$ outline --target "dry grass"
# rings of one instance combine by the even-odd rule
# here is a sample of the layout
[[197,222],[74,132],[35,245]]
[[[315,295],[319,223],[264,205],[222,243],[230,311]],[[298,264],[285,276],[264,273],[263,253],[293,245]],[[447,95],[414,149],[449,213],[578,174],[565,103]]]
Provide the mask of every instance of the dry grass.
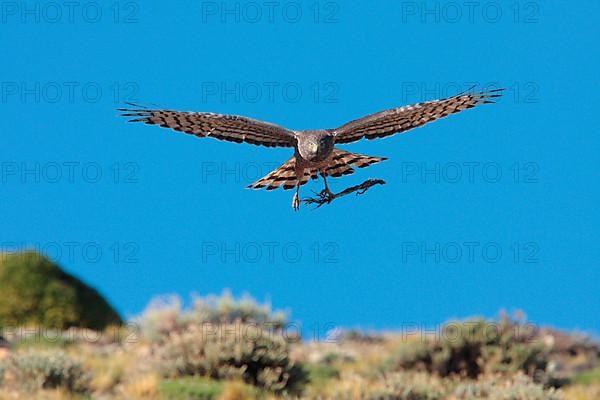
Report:
[[127,371],[131,364],[131,356],[123,352],[115,352],[114,354],[90,355],[86,358],[86,363],[88,367],[92,372],[91,391],[98,393],[107,393],[115,390],[118,385],[122,383],[123,379],[127,376]]
[[119,391],[123,399],[140,400],[153,400],[159,398],[158,391],[158,385],[160,381],[159,377],[154,374],[149,374],[136,377],[121,385]]
[[239,381],[233,381],[224,383],[223,390],[217,400],[248,400],[255,399],[257,396],[256,390],[244,383]]
[[589,385],[576,385],[567,387],[563,390],[566,400],[595,400],[600,399],[600,383]]

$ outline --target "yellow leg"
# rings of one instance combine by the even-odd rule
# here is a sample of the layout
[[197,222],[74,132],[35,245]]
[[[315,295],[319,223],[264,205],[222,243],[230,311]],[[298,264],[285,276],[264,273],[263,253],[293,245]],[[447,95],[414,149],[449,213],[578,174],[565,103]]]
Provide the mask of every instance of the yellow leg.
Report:
[[322,193],[325,193],[328,197],[332,198],[335,197],[334,193],[332,193],[328,186],[327,180],[326,178],[326,174],[324,174],[321,170],[320,173],[323,179],[324,183],[324,189]]
[[293,197],[292,203],[292,207],[294,211],[298,211],[300,206],[299,195],[300,183],[298,182],[296,189],[296,191]]

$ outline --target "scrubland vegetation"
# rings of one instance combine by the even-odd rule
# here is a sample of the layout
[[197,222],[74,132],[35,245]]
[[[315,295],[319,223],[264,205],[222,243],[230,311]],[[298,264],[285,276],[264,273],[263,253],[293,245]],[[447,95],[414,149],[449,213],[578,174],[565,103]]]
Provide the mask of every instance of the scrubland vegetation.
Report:
[[[390,400],[485,399],[501,400],[600,399],[600,346],[588,337],[539,327],[526,321],[523,315],[500,315],[495,321],[478,318],[447,322],[438,332],[411,330],[400,332],[372,333],[344,330],[325,337],[300,337],[298,326],[285,313],[273,311],[268,304],[260,304],[248,297],[236,299],[226,292],[219,296],[197,297],[185,308],[177,297],[158,298],[138,317],[124,323],[104,301],[101,306],[109,315],[93,312],[97,320],[65,318],[62,307],[85,314],[89,303],[82,307],[76,295],[68,294],[69,301],[60,298],[60,290],[50,291],[57,296],[50,301],[29,303],[39,321],[20,310],[18,315],[6,302],[16,303],[16,299],[0,299],[0,320],[4,341],[0,348],[0,399],[259,399],[301,398],[312,399],[386,399]],[[55,286],[70,285],[71,279],[36,279],[38,288],[27,293],[46,293],[45,281]],[[47,261],[35,256],[20,259],[36,265]],[[4,260],[0,267],[0,279],[6,277]],[[15,322],[15,315],[23,316]]]

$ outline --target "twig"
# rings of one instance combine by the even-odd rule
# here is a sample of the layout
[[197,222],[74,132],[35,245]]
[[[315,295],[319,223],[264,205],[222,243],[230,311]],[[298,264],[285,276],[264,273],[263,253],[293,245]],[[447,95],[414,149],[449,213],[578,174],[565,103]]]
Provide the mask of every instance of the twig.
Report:
[[315,208],[319,208],[325,204],[329,204],[334,200],[340,197],[342,197],[354,192],[358,195],[364,194],[367,190],[373,186],[378,185],[382,185],[386,183],[383,179],[369,179],[364,182],[358,185],[347,188],[340,192],[332,195],[324,190],[317,194],[317,197],[311,198],[301,199],[302,202],[308,205],[312,204],[316,204]]

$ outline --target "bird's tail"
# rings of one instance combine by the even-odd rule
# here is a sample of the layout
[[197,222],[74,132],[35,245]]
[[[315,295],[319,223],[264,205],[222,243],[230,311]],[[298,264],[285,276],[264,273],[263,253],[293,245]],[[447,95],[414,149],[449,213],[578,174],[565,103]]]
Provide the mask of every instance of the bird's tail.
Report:
[[[343,150],[335,149],[327,162],[319,167],[311,168],[306,168],[300,181],[300,185],[306,184],[309,179],[317,179],[320,172],[327,176],[338,177],[354,173],[352,166],[362,168],[388,159],[381,157],[374,157],[352,153]],[[282,187],[285,191],[296,187],[298,180],[295,169],[296,157],[292,157],[281,166],[264,177],[249,185],[247,188],[273,190]]]
[[[265,176],[246,187],[256,189],[266,188],[266,190],[273,190],[283,186],[284,190],[287,190],[296,187],[298,180],[295,169],[296,161],[294,156],[279,167]],[[309,171],[305,169],[305,174],[302,178],[301,185],[305,184],[311,176],[307,175]],[[316,175],[311,178],[316,179],[318,175]]]
[[374,157],[348,152],[343,150],[335,149],[331,155],[330,160],[326,166],[320,168],[322,172],[331,177],[338,177],[354,173],[354,169],[351,167],[363,168],[388,159],[384,157]]

